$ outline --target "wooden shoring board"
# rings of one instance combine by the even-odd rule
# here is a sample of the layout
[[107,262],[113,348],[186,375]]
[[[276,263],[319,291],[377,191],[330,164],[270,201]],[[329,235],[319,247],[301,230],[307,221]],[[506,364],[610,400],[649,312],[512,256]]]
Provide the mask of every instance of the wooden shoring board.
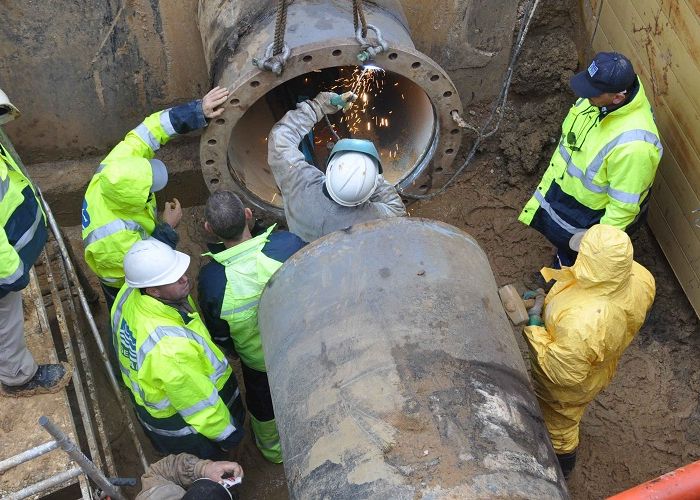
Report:
[[700,2],[684,0],[580,0],[583,23],[590,36],[595,31],[592,43],[594,51],[620,51],[631,59],[637,72],[645,83],[647,94],[652,102],[657,123],[665,150],[652,194],[648,223],[696,313],[700,315],[700,230],[696,225],[697,214],[693,214],[693,210],[700,207],[700,81]]

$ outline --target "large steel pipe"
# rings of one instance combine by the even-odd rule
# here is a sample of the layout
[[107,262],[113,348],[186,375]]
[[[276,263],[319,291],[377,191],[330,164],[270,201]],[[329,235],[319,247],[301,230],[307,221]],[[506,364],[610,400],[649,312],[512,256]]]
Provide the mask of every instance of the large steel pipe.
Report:
[[[244,0],[224,0],[216,2],[200,0],[198,20],[213,83],[230,88],[231,94],[225,113],[208,127],[201,140],[200,153],[205,182],[213,190],[224,188],[238,192],[251,204],[278,216],[282,214],[280,196],[267,164],[267,136],[273,124],[301,99],[313,97],[319,90],[346,89],[362,70],[357,56],[361,49],[353,33],[352,4],[349,0],[298,0],[289,2],[285,35],[291,53],[281,76],[259,69],[252,64],[252,58],[261,57],[273,39],[276,1]],[[451,167],[460,145],[461,131],[450,115],[451,111],[463,112],[460,99],[450,78],[435,62],[415,49],[400,4],[397,0],[364,1],[367,22],[380,28],[389,49],[378,55],[372,63],[383,70],[369,70],[365,77],[374,79],[361,93],[361,98],[352,116],[334,115],[330,118],[341,137],[367,138],[375,141],[381,154],[386,178],[406,192],[424,193],[441,186],[452,172]],[[316,165],[323,167],[334,138],[323,120],[314,130],[312,152]],[[367,40],[377,41],[370,31]]]
[[472,237],[450,225],[428,220],[403,218],[365,223],[320,239],[294,255],[271,279],[260,301],[259,321],[289,488],[293,498],[564,498],[568,495],[515,339],[500,302],[487,257]]

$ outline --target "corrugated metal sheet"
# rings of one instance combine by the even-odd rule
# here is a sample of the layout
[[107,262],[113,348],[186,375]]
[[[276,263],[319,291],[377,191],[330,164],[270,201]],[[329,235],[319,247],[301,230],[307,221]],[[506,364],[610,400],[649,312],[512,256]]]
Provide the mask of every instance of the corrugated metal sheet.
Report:
[[649,220],[651,228],[697,314],[700,315],[700,229],[694,224],[700,215],[692,212],[700,206],[700,0],[580,0],[585,28],[591,38],[593,51],[614,50],[629,56],[644,84],[652,104],[664,147],[664,154],[652,193]]

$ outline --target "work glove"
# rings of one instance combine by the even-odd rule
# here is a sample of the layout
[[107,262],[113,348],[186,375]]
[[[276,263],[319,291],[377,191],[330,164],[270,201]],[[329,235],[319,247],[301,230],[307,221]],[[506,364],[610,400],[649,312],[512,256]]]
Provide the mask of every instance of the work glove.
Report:
[[355,94],[351,92],[346,92],[341,95],[331,92],[321,92],[311,101],[322,114],[333,114],[342,109],[346,112],[357,98]]
[[544,323],[542,319],[539,315],[535,314],[531,315],[529,315],[528,324],[528,326],[544,326]]
[[539,318],[542,312],[545,296],[545,292],[541,287],[536,290],[532,291],[533,290],[526,291],[523,295],[523,300],[535,299],[534,305],[528,310],[528,314],[530,317],[535,316]]

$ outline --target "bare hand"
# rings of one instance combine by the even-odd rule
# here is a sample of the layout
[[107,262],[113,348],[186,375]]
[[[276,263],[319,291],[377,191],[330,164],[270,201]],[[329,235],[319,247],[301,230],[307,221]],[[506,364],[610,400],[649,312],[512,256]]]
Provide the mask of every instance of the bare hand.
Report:
[[217,86],[208,92],[202,99],[202,104],[203,112],[206,118],[210,119],[218,117],[224,112],[224,108],[220,106],[225,102],[229,95],[228,89]]
[[182,217],[182,209],[179,200],[175,197],[172,202],[166,202],[165,205],[162,217],[165,222],[174,228],[178,225]]
[[206,465],[203,470],[204,477],[208,478],[216,482],[220,482],[224,476],[230,477],[230,476],[243,478],[243,471],[241,466],[237,462],[219,461],[215,461]]

